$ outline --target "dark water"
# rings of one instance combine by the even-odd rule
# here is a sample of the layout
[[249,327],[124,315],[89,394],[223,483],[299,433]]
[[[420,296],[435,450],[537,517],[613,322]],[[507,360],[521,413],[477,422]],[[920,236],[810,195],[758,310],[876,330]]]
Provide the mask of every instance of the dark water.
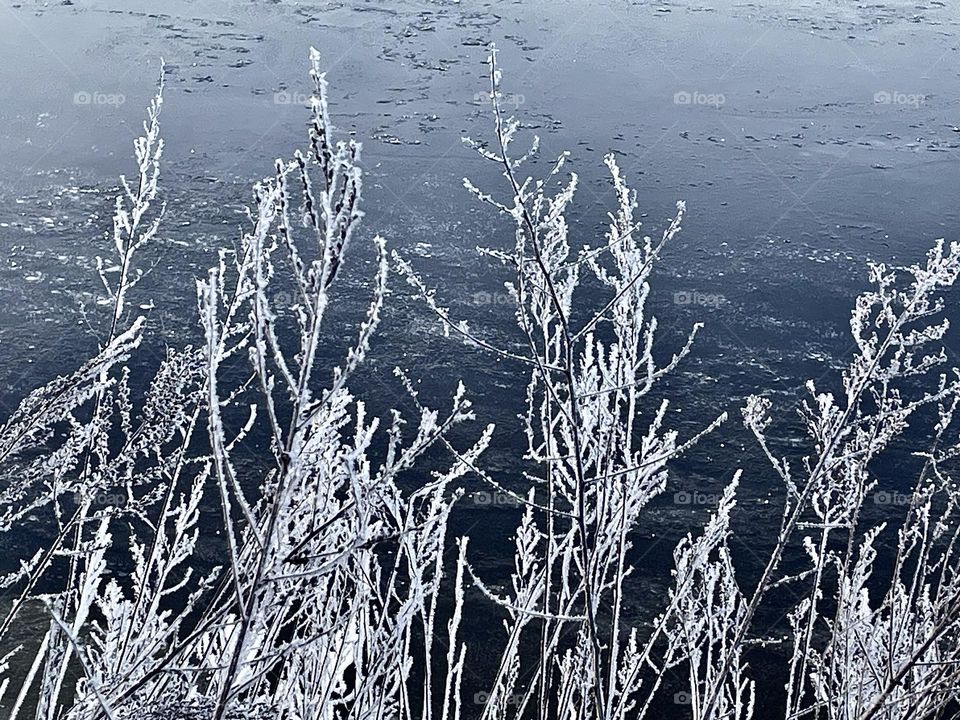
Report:
[[[498,187],[496,174],[460,143],[461,136],[490,137],[489,111],[477,95],[486,89],[485,46],[499,44],[508,98],[531,131],[540,134],[546,158],[568,149],[582,186],[571,220],[574,247],[596,241],[612,199],[601,156],[612,150],[637,191],[649,234],[661,231],[679,198],[688,203],[688,221],[658,270],[653,305],[662,325],[663,357],[668,357],[695,320],[707,323],[696,352],[664,392],[679,399],[671,421],[688,433],[726,409],[735,417],[745,395],[764,390],[787,417],[805,378],[822,378],[848,356],[847,309],[866,279],[866,260],[913,261],[938,237],[956,237],[960,144],[956,2],[646,2],[539,0],[529,2],[415,1],[351,2],[74,0],[63,4],[1,0],[0,5],[0,407],[5,415],[23,392],[76,364],[95,344],[86,323],[96,324],[94,255],[110,252],[105,236],[118,174],[131,171],[131,148],[163,56],[168,66],[162,125],[167,147],[162,190],[169,209],[161,238],[149,252],[155,267],[138,300],[150,308],[152,347],[197,339],[192,282],[214,261],[216,248],[236,238],[250,184],[304,141],[308,46],[320,49],[331,85],[331,103],[338,127],[365,141],[367,234],[381,233],[439,287],[442,301],[493,338],[509,340],[509,312],[489,298],[503,279],[476,256],[475,246],[511,243],[512,227],[475,204],[460,185],[465,174],[482,187]],[[515,409],[497,399],[524,382],[519,373],[439,338],[427,314],[394,278],[391,304],[361,393],[381,407],[405,402],[389,370],[399,364],[425,381],[425,395],[439,405],[462,376],[477,399],[479,413],[504,428],[487,464],[509,476]],[[677,469],[677,480],[638,546],[637,564],[664,567],[674,538],[708,508],[672,503],[675,490],[718,491],[737,467],[748,466],[743,502],[753,513],[734,539],[747,565],[778,513],[770,477],[755,462],[746,437],[731,424]],[[512,511],[466,504],[457,524],[464,531],[481,521],[489,531],[477,549],[494,567],[514,524]],[[363,301],[370,252],[359,239],[341,306],[344,327]],[[635,595],[638,613],[656,592],[653,586]]]

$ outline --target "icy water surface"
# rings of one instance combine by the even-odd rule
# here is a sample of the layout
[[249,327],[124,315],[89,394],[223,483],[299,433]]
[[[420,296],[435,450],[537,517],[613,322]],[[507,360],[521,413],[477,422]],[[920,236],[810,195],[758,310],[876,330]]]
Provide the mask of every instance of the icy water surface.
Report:
[[[24,391],[75,365],[94,344],[87,323],[96,327],[94,255],[103,254],[117,175],[131,171],[130,148],[164,57],[167,89],[162,121],[167,148],[162,184],[168,211],[161,239],[149,253],[154,268],[138,299],[151,317],[152,347],[197,339],[192,284],[237,235],[251,182],[270,172],[274,157],[288,156],[305,138],[308,47],[318,47],[330,80],[333,112],[339,127],[365,142],[367,234],[382,233],[440,287],[442,301],[495,339],[509,342],[509,313],[497,298],[502,277],[481,262],[474,248],[511,242],[510,224],[474,204],[461,185],[462,176],[497,189],[497,174],[461,144],[460,136],[490,137],[484,48],[493,41],[500,47],[507,99],[550,157],[568,149],[582,185],[572,220],[574,246],[595,241],[612,200],[601,156],[611,150],[636,189],[650,234],[661,231],[679,198],[688,201],[688,221],[659,268],[653,303],[662,324],[663,355],[667,358],[695,320],[707,323],[695,354],[665,392],[678,399],[672,422],[688,433],[726,409],[735,416],[746,394],[766,389],[786,414],[804,379],[821,377],[850,353],[846,319],[852,299],[864,285],[866,260],[913,261],[938,237],[957,238],[956,189],[960,180],[960,105],[956,2],[723,1],[629,2],[615,0],[500,2],[401,0],[370,2],[67,0],[63,3],[0,0],[0,403],[5,414]],[[478,399],[478,411],[505,428],[488,464],[508,475],[516,406],[495,399],[523,383],[516,368],[502,367],[439,337],[425,312],[395,278],[390,307],[362,392],[379,408],[404,401],[388,370],[399,364],[425,381],[427,394],[439,403],[462,376]],[[745,438],[732,426],[685,463],[660,510],[660,522],[682,527],[705,509],[672,501],[674,490],[717,491],[750,457]],[[753,464],[746,480],[754,521],[737,534],[747,559],[778,511],[765,503],[771,479]],[[362,306],[370,256],[361,236],[356,244],[342,302],[343,319]],[[513,512],[467,502],[457,523],[467,530],[481,517],[490,537],[508,540]],[[662,564],[670,550],[652,530],[637,561]],[[504,549],[492,539],[479,546],[493,565]]]

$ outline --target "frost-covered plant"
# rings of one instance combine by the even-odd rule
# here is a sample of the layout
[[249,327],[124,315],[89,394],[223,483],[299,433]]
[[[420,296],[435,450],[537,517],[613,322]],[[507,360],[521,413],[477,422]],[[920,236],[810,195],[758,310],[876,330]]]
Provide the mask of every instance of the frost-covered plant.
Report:
[[[479,587],[508,613],[506,645],[482,717],[630,718],[649,703],[660,682],[645,684],[639,669],[650,662],[662,642],[668,644],[671,664],[698,650],[697,643],[683,643],[667,631],[686,621],[678,615],[688,603],[709,603],[701,572],[713,578],[721,566],[700,567],[699,544],[678,549],[682,590],[672,598],[655,634],[641,640],[622,614],[625,583],[634,569],[626,562],[633,534],[647,505],[666,488],[668,463],[725,420],[723,414],[695,437],[683,439],[666,425],[667,401],[651,403],[659,380],[676,368],[691,349],[699,324],[665,364],[653,358],[657,322],[647,309],[652,268],[663,248],[680,230],[684,204],[658,240],[640,233],[635,194],[628,187],[613,154],[605,158],[618,202],[602,246],[572,251],[566,215],[578,184],[575,173],[552,195],[548,192],[567,162],[562,154],[543,179],[523,178],[517,173],[537,151],[537,138],[529,152],[515,158],[510,149],[521,124],[501,113],[500,73],[494,51],[489,59],[495,139],[489,146],[467,139],[482,157],[500,166],[511,200],[502,201],[465,180],[466,187],[483,202],[514,219],[515,243],[511,250],[484,249],[480,252],[508,266],[515,279],[507,284],[526,351],[520,353],[494,347],[461,322],[454,321],[410,265],[398,256],[398,266],[447,328],[475,346],[530,368],[525,419],[531,495],[515,495],[528,508],[517,534],[516,563],[510,596],[495,595],[473,574]],[[589,294],[580,286],[583,274],[592,274],[608,294],[584,321],[574,322],[575,303]],[[538,638],[536,654],[522,652],[531,635]],[[513,492],[498,480],[482,473],[498,490]],[[711,547],[723,545],[724,530],[717,529]]]
[[[753,594],[748,615],[737,633],[745,636],[754,611],[772,584],[789,583],[807,592],[791,615],[794,639],[787,699],[789,718],[809,714],[827,717],[888,718],[935,717],[958,697],[955,687],[960,615],[954,546],[960,522],[956,512],[957,489],[948,469],[959,450],[952,425],[960,391],[956,369],[935,377],[932,372],[947,361],[940,341],[949,327],[940,293],[960,277],[960,244],[940,241],[928,254],[926,262],[897,270],[881,265],[871,266],[873,289],[860,296],[850,320],[858,351],[843,375],[843,393],[839,399],[808,384],[813,402],[805,404],[802,412],[814,449],[797,472],[787,459],[776,460],[765,435],[767,402],[752,397],[744,416],[786,486],[787,498],[779,539]],[[869,584],[878,558],[875,542],[886,526],[866,526],[862,517],[865,502],[878,485],[869,471],[922,408],[933,405],[939,409],[930,450],[914,453],[926,460],[917,480],[907,488],[911,503],[899,532],[890,579],[878,587]],[[798,531],[810,532],[802,538],[810,563],[810,569],[798,576],[775,577],[785,551]],[[926,391],[915,381],[934,378]]]
[[0,449],[3,472],[0,531],[8,533],[48,509],[47,521],[53,523],[53,537],[33,557],[24,559],[19,569],[3,578],[3,585],[18,591],[0,623],[0,640],[12,629],[40,583],[58,585],[62,590],[39,596],[51,611],[52,621],[10,714],[16,716],[37,679],[36,717],[55,717],[60,713],[59,700],[72,662],[86,660],[76,652],[78,635],[92,613],[101,613],[108,607],[100,594],[105,567],[105,552],[111,544],[111,527],[120,521],[151,526],[150,511],[164,497],[163,520],[174,515],[165,511],[178,483],[184,455],[199,408],[200,356],[190,347],[169,351],[143,397],[141,407],[134,409],[128,363],[143,339],[144,318],[129,318],[126,297],[144,274],[137,263],[138,252],[155,238],[163,210],[154,210],[163,144],[158,130],[163,91],[162,87],[149,108],[143,136],[134,143],[139,175],[133,183],[121,177],[122,192],[116,198],[111,237],[115,257],[113,262],[98,258],[97,267],[106,295],[99,304],[110,311],[98,354],[76,371],[32,392],[0,429]]
[[[248,229],[196,286],[201,343],[169,351],[147,383],[132,382],[146,321],[128,313],[142,271],[139,252],[159,235],[162,82],[135,147],[139,180],[121,183],[111,237],[114,260],[97,260],[108,313],[94,358],[30,394],[0,427],[0,533],[48,519],[50,542],[0,581],[15,594],[0,621],[0,697],[12,720],[31,712],[39,720],[220,720],[227,718],[455,720],[473,716],[462,702],[463,676],[472,659],[463,616],[470,582],[504,615],[504,640],[479,717],[608,720],[654,717],[665,693],[683,687],[677,714],[704,720],[749,720],[762,682],[749,666],[753,646],[769,642],[755,620],[775,588],[791,587],[784,719],[938,718],[957,704],[960,675],[960,495],[950,474],[959,456],[960,372],[943,372],[944,292],[960,277],[960,245],[938,242],[922,264],[896,269],[873,264],[870,290],[858,298],[850,323],[857,350],[833,395],[811,384],[800,414],[810,441],[806,456],[780,458],[769,435],[771,401],[749,397],[742,415],[786,490],[782,522],[759,580],[745,592],[729,545],[742,479],[737,471],[701,531],[686,535],[674,549],[671,586],[650,624],[624,610],[634,572],[628,552],[653,500],[667,488],[667,465],[720,426],[723,414],[689,438],[670,428],[659,382],[690,354],[699,324],[664,363],[654,359],[658,324],[648,306],[652,271],[666,244],[680,231],[684,204],[657,239],[641,234],[636,198],[612,154],[605,158],[617,204],[602,244],[574,251],[567,220],[578,178],[561,179],[566,154],[540,179],[521,177],[537,152],[511,153],[521,124],[503,115],[496,54],[489,56],[494,143],[467,142],[504,177],[508,200],[464,182],[469,192],[512,220],[513,248],[479,251],[508,269],[520,350],[499,347],[450,313],[409,263],[395,253],[394,263],[446,329],[478,349],[526,367],[524,489],[486,472],[480,457],[495,435],[490,424],[466,450],[453,445],[449,430],[474,416],[462,383],[445,414],[423,406],[412,381],[396,372],[420,415],[409,432],[395,410],[384,431],[349,387],[380,320],[389,275],[385,242],[378,235],[369,243],[377,258],[370,302],[339,365],[330,370],[331,324],[341,321],[336,282],[362,221],[360,144],[335,140],[318,53],[311,51],[313,94],[308,146],[255,185]],[[465,473],[475,474],[523,506],[506,590],[488,581],[468,561],[468,538],[459,538],[455,561],[446,557],[449,519]],[[878,486],[870,469],[887,458],[891,444],[932,417],[933,429],[904,516],[872,525],[865,505]],[[9,633],[32,601],[45,605],[51,622],[14,687]],[[447,449],[452,464],[415,487],[399,481],[437,443]],[[204,545],[222,550],[223,566],[207,571],[197,561]],[[199,520],[204,496],[215,500],[220,518]],[[787,556],[807,562],[800,572],[783,570]]]
[[[211,608],[221,615],[209,634],[198,639],[186,656],[209,670],[208,691],[218,696],[217,719],[236,701],[252,706],[270,697],[270,712],[293,717],[409,716],[409,683],[420,631],[425,638],[421,650],[428,661],[433,650],[433,624],[453,482],[484,449],[486,437],[428,483],[410,492],[401,491],[396,478],[452,426],[471,416],[462,385],[447,416],[423,408],[411,440],[403,442],[400,414],[392,416],[384,459],[376,461],[369,455],[379,421],[368,418],[363,403],[355,401],[345,385],[364,355],[379,320],[388,270],[383,239],[373,238],[379,261],[371,304],[344,361],[324,385],[318,376],[318,354],[325,322],[332,309],[329,295],[360,217],[359,143],[334,143],[327,112],[326,85],[316,51],[312,54],[314,86],[309,153],[277,164],[275,177],[255,187],[257,209],[229,273],[224,260],[199,287],[200,310],[207,341],[207,386],[212,472],[220,497],[229,550],[227,578]],[[245,439],[260,414],[270,438],[271,462],[262,474],[259,500],[248,500],[233,461],[234,448]],[[248,419],[231,432],[222,410],[245,391],[225,384],[220,371],[231,358],[246,353],[252,372],[250,380],[259,390],[259,405],[250,404]],[[286,340],[268,290],[284,269],[296,295],[293,341]],[[227,274],[234,278],[233,290],[227,292]]]
[[[139,279],[134,253],[155,236],[159,222],[144,220],[158,189],[160,86],[143,136],[135,145],[141,176],[136,188],[124,181],[113,222],[118,265],[97,264],[110,302],[109,334],[100,354],[76,372],[33,393],[5,425],[0,441],[9,473],[4,505],[4,530],[44,503],[53,505],[59,531],[56,541],[4,581],[23,590],[2,629],[6,629],[56,556],[69,558],[62,591],[42,596],[53,618],[10,714],[15,718],[31,697],[38,718],[413,717],[417,664],[431,666],[447,520],[458,494],[450,485],[474,463],[489,439],[486,433],[445,471],[412,490],[401,489],[397,478],[454,425],[472,417],[462,384],[446,415],[423,407],[411,433],[394,412],[379,459],[370,450],[379,426],[346,386],[367,351],[384,300],[387,268],[384,240],[372,239],[379,260],[370,305],[344,361],[324,379],[320,352],[335,305],[330,295],[361,216],[360,144],[335,140],[327,109],[326,83],[316,50],[311,55],[314,89],[308,151],[276,164],[275,174],[254,187],[255,206],[237,252],[221,251],[219,262],[197,288],[203,348],[170,352],[137,409],[129,383],[131,357],[141,339],[142,319],[126,325],[125,300]],[[195,573],[201,499],[208,490],[219,496],[226,567],[208,574]],[[255,468],[236,462],[241,445],[261,436],[270,438]],[[108,568],[107,549],[127,551],[130,580],[122,581]],[[92,509],[92,498],[117,487],[125,493],[105,508]],[[270,298],[290,286],[298,298],[291,308],[276,308]],[[82,674],[72,689],[65,685],[69,667]],[[65,491],[75,506],[69,518],[60,503]],[[121,520],[128,526],[128,542],[120,541]],[[43,483],[49,489],[42,499],[33,486]],[[426,704],[433,705],[428,673]]]
[[[632,568],[626,555],[647,504],[666,487],[665,464],[717,427],[723,416],[687,441],[665,426],[667,403],[652,403],[657,382],[689,353],[698,325],[668,363],[659,367],[652,356],[657,323],[647,309],[650,272],[664,245],[679,231],[684,204],[658,241],[639,234],[635,201],[612,154],[606,157],[618,203],[603,245],[572,252],[565,216],[578,182],[575,174],[551,195],[567,155],[561,156],[543,180],[518,175],[539,146],[516,158],[509,151],[521,124],[503,114],[495,50],[489,58],[495,134],[492,144],[466,141],[502,171],[509,200],[465,182],[468,191],[514,221],[515,243],[511,250],[480,250],[516,273],[508,287],[526,352],[498,348],[451,315],[408,262],[397,256],[397,265],[446,328],[473,346],[530,368],[526,415],[530,492],[515,491],[478,469],[483,478],[527,507],[517,534],[515,567],[509,593],[496,594],[470,569],[480,589],[507,612],[505,646],[482,718],[636,718],[648,716],[667,673],[686,675],[688,711],[699,720],[752,718],[756,693],[748,662],[751,645],[771,641],[753,628],[758,609],[774,586],[807,587],[790,612],[794,649],[788,653],[787,718],[934,717],[955,700],[960,623],[957,582],[955,487],[945,467],[960,451],[943,447],[958,399],[957,372],[937,378],[931,372],[946,360],[940,342],[948,327],[938,292],[954,284],[960,272],[960,246],[937,243],[924,264],[902,269],[911,279],[904,285],[895,270],[874,264],[870,277],[876,287],[859,298],[850,323],[859,350],[842,377],[844,392],[839,400],[808,385],[814,400],[801,413],[815,449],[798,464],[775,458],[767,437],[769,400],[750,397],[743,416],[787,488],[782,525],[758,584],[747,594],[739,586],[728,541],[739,473],[699,537],[688,536],[676,547],[673,588],[651,628],[643,629],[624,618],[622,600]],[[868,470],[923,407],[940,405],[935,449],[929,453],[898,543],[891,582],[873,603],[868,586],[878,554],[874,547],[881,528],[862,527],[862,506],[875,485]],[[587,269],[609,293],[594,312],[583,315],[581,275]],[[782,559],[799,545],[807,551],[812,567],[797,575],[780,574]],[[932,390],[916,389],[932,376]]]

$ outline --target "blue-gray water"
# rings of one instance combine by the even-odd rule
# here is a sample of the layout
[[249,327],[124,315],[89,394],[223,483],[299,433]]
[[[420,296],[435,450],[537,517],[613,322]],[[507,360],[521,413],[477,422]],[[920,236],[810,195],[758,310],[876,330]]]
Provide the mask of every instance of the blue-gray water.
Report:
[[567,148],[583,183],[574,219],[574,244],[591,242],[611,200],[601,156],[613,149],[636,188],[651,232],[661,229],[677,198],[688,201],[688,222],[662,265],[656,300],[668,325],[704,319],[721,353],[699,353],[701,361],[751,375],[770,389],[794,387],[796,363],[825,360],[844,331],[845,308],[863,280],[865,259],[911,259],[955,227],[960,113],[956,63],[957,10],[944,3],[791,2],[787,3],[471,2],[141,2],[97,0],[62,4],[6,1],[0,6],[0,289],[0,367],[13,391],[41,379],[24,361],[32,354],[40,364],[67,361],[83,338],[73,294],[96,291],[90,257],[108,250],[102,239],[116,176],[131,170],[130,149],[163,56],[169,71],[162,125],[167,144],[164,189],[169,211],[163,237],[155,249],[164,276],[152,298],[169,331],[193,325],[176,301],[181,287],[210,263],[213,248],[234,238],[250,181],[270,172],[272,158],[288,155],[303,139],[307,47],[314,44],[324,56],[337,123],[365,141],[367,230],[385,234],[393,246],[417,255],[452,304],[493,320],[499,310],[476,307],[486,286],[473,247],[503,241],[510,227],[472,203],[459,184],[465,174],[496,188],[497,176],[459,142],[463,134],[489,137],[489,112],[476,98],[486,87],[484,45],[495,40],[501,48],[506,87],[524,121],[541,136],[547,157]]
[[[680,401],[671,421],[688,432],[762,389],[787,413],[804,378],[820,378],[850,353],[846,319],[851,301],[865,284],[867,259],[912,262],[939,236],[956,237],[960,136],[956,3],[939,2],[649,2],[534,0],[529,2],[409,1],[359,2],[73,0],[66,3],[0,0],[0,407],[5,415],[22,393],[74,365],[94,345],[78,305],[98,291],[93,256],[110,252],[105,237],[117,175],[131,172],[131,141],[137,132],[163,56],[168,72],[162,123],[167,146],[161,183],[168,208],[164,231],[148,255],[155,266],[139,300],[151,301],[152,345],[196,339],[192,282],[237,235],[250,184],[304,142],[308,47],[318,47],[328,74],[332,109],[339,128],[365,142],[367,235],[379,232],[416,262],[446,304],[490,335],[508,340],[509,312],[490,298],[503,278],[477,257],[475,246],[510,243],[510,224],[474,203],[460,183],[468,175],[483,187],[500,188],[496,171],[461,144],[460,136],[490,137],[489,108],[478,100],[487,87],[486,45],[498,43],[506,94],[529,130],[540,134],[545,157],[567,150],[582,182],[572,221],[573,246],[598,241],[612,198],[601,156],[612,150],[638,193],[648,233],[660,232],[679,198],[688,201],[688,220],[658,269],[652,303],[663,325],[661,353],[667,358],[693,321],[707,323],[700,343],[667,391]],[[403,400],[389,369],[398,364],[429,381],[429,394],[439,404],[461,376],[478,397],[478,412],[499,422],[504,432],[488,463],[508,473],[515,408],[496,401],[498,389],[522,386],[516,368],[505,368],[437,336],[428,316],[394,277],[390,307],[362,392],[382,406]],[[678,471],[677,486],[715,492],[748,457],[745,438],[731,426]],[[737,535],[745,557],[776,516],[775,504],[764,505],[772,480],[755,462],[748,468],[744,503],[755,509],[754,520]],[[359,237],[345,294],[343,320],[361,305],[369,253]],[[461,527],[473,526],[477,514],[507,542],[513,514],[466,505]],[[660,515],[683,522],[704,509],[666,501]],[[492,565],[502,549],[491,539],[485,549]]]

